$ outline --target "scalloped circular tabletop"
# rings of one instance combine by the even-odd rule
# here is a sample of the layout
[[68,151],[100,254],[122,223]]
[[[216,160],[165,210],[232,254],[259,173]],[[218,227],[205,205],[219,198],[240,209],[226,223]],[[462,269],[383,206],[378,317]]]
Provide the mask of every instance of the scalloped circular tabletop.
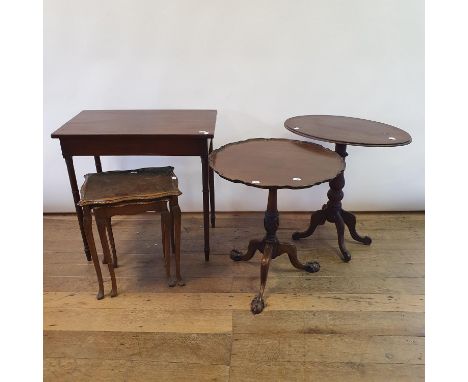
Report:
[[305,137],[328,142],[351,145],[378,147],[388,147],[405,145],[411,143],[412,138],[407,132],[396,127],[383,123],[362,119],[342,116],[320,115],[307,115],[303,116],[298,116],[287,119],[283,124],[287,129],[294,133]]
[[212,152],[209,158],[210,166],[222,177],[230,181],[240,183],[259,188],[281,188],[296,189],[305,188],[331,180],[344,170],[345,162],[338,154],[317,144],[295,140],[269,138],[271,139],[257,138],[228,144]]

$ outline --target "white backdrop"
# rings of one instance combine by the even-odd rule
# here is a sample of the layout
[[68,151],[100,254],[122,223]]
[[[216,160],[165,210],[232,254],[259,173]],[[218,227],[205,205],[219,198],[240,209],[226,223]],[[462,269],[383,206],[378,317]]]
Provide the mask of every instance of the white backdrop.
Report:
[[[354,116],[388,123],[409,131],[414,141],[408,146],[393,148],[369,148],[348,146],[348,156],[344,205],[348,210],[424,210],[424,1],[420,0],[165,0],[44,0],[44,212],[74,211],[67,173],[58,142],[50,138],[49,134],[83,109],[158,109],[205,108],[218,110],[215,148],[232,141],[255,137],[284,137],[301,139],[284,129],[283,123],[288,117],[303,114],[328,114]],[[202,207],[200,158],[192,157],[103,157],[104,170],[166,165],[175,166],[183,193],[180,202],[183,211],[200,211]],[[217,210],[265,210],[266,191],[228,182],[216,176]],[[326,198],[327,184],[310,189],[295,191],[284,190],[279,193],[279,209],[284,210],[309,210],[320,208]],[[94,171],[93,158],[75,158],[78,182],[82,181],[84,173]]]

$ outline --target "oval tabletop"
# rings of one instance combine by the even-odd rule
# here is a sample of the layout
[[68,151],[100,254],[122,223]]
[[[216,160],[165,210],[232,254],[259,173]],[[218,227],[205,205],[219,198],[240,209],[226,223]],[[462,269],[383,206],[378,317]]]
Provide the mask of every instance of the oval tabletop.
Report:
[[230,181],[240,183],[259,188],[283,188],[296,189],[305,188],[331,180],[344,170],[345,162],[338,154],[317,144],[289,139],[273,139],[256,138],[228,144],[212,152],[209,158],[210,166],[222,177]]
[[341,116],[319,115],[306,115],[289,118],[285,121],[284,126],[293,133],[306,137],[318,140],[341,144],[364,146],[388,147],[405,145],[411,143],[412,138],[407,132],[396,127],[382,123],[363,119]]

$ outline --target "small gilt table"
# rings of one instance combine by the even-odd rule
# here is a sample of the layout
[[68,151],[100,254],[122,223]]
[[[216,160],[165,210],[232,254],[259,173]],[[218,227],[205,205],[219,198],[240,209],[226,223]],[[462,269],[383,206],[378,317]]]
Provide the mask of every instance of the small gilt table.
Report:
[[256,239],[250,240],[247,252],[243,254],[236,250],[231,251],[231,259],[235,261],[247,261],[251,259],[257,250],[263,254],[261,262],[260,277],[260,289],[258,295],[251,301],[251,311],[255,314],[261,313],[265,305],[263,297],[267,279],[270,261],[282,254],[287,254],[291,263],[295,268],[311,272],[316,272],[321,268],[317,262],[312,262],[304,264],[298,260],[296,247],[289,243],[279,242],[276,234],[279,224],[279,214],[277,208],[277,189],[304,189],[322,183],[334,178],[344,170],[345,162],[338,154],[317,144],[287,139],[264,139],[258,138],[228,144],[214,151],[209,158],[210,166],[223,178],[230,181],[269,190],[268,201],[264,219],[265,237],[260,240]]
[[[411,136],[405,131],[390,125],[363,119],[339,116],[319,115],[307,115],[288,118],[283,125],[290,131],[301,136],[327,142],[335,143],[335,152],[340,155],[343,159],[347,156],[346,145],[374,147],[389,147],[406,145],[412,142]],[[291,236],[295,240],[307,237],[313,234],[318,225],[322,225],[327,221],[335,224],[338,236],[338,242],[342,258],[346,262],[351,261],[351,256],[344,243],[344,226],[347,226],[353,239],[366,245],[370,245],[372,241],[370,237],[359,235],[356,230],[356,219],[353,214],[342,209],[343,190],[345,183],[344,172],[329,182],[330,189],[327,195],[329,200],[321,209],[312,214],[309,227],[304,232],[296,232]]]

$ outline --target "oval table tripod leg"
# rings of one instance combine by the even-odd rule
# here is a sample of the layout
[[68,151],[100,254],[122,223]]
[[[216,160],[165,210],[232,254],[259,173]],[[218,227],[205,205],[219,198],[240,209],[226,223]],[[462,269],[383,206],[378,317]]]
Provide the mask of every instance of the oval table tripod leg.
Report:
[[338,236],[338,242],[343,261],[348,262],[351,260],[351,255],[348,251],[345,245],[344,240],[344,222],[340,212],[336,212],[334,217],[335,223],[336,228]]
[[348,228],[352,238],[357,241],[362,243],[366,245],[370,245],[372,241],[372,240],[369,236],[365,236],[363,237],[358,234],[356,230],[356,217],[351,213],[347,211],[343,210],[341,210],[341,215],[343,219],[344,222]]
[[326,218],[324,210],[318,210],[311,214],[311,216],[309,226],[305,231],[301,232],[294,232],[292,235],[292,239],[295,240],[299,240],[299,239],[307,237],[313,234],[315,230],[319,225],[323,225],[325,222]]

